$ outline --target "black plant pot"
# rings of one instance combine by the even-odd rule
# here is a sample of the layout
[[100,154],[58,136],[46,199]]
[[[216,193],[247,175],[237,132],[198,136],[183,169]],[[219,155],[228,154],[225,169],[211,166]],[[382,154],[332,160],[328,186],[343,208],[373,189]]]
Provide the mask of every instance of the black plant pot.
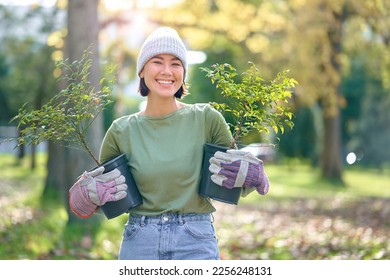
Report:
[[114,158],[100,165],[105,167],[104,174],[117,168],[125,178],[125,182],[128,187],[126,197],[120,200],[116,201],[107,202],[105,205],[101,206],[102,211],[109,220],[127,212],[132,208],[142,204],[143,201],[136,184],[132,175],[129,167],[127,164],[127,159],[124,153]]
[[209,170],[209,161],[212,156],[218,151],[226,152],[229,148],[213,144],[204,144],[204,151],[202,169],[201,180],[199,188],[199,194],[204,197],[213,199],[225,203],[237,205],[242,192],[242,188],[238,188],[228,189],[224,187],[218,185],[214,183],[211,179],[212,174]]

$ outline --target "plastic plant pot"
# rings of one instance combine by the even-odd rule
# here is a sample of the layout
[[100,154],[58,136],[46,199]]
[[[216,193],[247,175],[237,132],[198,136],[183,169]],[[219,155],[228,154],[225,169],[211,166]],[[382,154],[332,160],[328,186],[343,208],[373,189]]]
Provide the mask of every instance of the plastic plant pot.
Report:
[[224,203],[237,205],[242,192],[242,188],[237,188],[229,189],[218,185],[214,183],[211,179],[212,174],[209,170],[209,161],[212,156],[218,151],[226,152],[228,149],[228,147],[212,144],[204,144],[204,151],[202,167],[201,181],[199,187],[199,194],[203,197],[210,198]]
[[104,173],[111,171],[117,168],[125,178],[125,183],[128,185],[126,197],[120,200],[116,201],[107,202],[105,205],[101,206],[102,211],[109,220],[127,212],[131,209],[143,203],[142,197],[135,182],[130,170],[129,166],[127,164],[127,159],[125,154],[120,155],[100,165],[105,167]]

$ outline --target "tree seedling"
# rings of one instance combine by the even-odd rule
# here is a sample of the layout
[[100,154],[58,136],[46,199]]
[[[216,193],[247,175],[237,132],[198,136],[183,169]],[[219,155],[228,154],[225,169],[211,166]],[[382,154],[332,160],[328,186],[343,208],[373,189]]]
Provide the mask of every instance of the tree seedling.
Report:
[[[217,89],[221,89],[221,93],[230,103],[211,103],[216,109],[222,113],[226,112],[232,115],[234,122],[229,124],[233,133],[233,142],[231,148],[236,147],[238,141],[252,131],[263,132],[269,134],[271,129],[276,133],[279,131],[284,134],[285,126],[292,128],[294,124],[292,120],[293,114],[288,104],[289,99],[292,95],[292,89],[298,84],[296,80],[287,76],[288,70],[280,72],[270,81],[266,82],[260,74],[259,70],[254,63],[249,62],[250,66],[246,71],[239,75],[234,67],[227,63],[223,64],[215,64],[208,68],[201,68]],[[241,77],[241,81],[237,80]]]
[[71,62],[67,60],[56,62],[56,66],[62,73],[58,81],[65,84],[66,88],[62,90],[53,97],[38,110],[27,110],[27,103],[21,107],[18,113],[11,121],[17,121],[20,132],[20,136],[16,138],[18,145],[27,144],[31,144],[36,145],[44,141],[61,142],[68,146],[81,149],[87,152],[98,165],[100,164],[97,158],[93,153],[87,141],[87,132],[91,125],[108,104],[112,102],[110,98],[115,80],[114,69],[116,68],[111,65],[105,69],[105,73],[110,78],[104,78],[100,80],[101,89],[98,92],[89,82],[90,69],[92,64],[91,53],[88,49],[83,53],[82,59]]

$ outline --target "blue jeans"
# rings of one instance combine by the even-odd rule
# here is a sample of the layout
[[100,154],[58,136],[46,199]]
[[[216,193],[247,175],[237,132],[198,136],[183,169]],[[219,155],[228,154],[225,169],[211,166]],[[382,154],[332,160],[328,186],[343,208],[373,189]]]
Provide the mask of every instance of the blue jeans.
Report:
[[131,214],[123,232],[123,237],[119,253],[119,260],[219,260],[219,253],[217,240],[211,214],[187,214],[166,213],[156,216],[143,216]]

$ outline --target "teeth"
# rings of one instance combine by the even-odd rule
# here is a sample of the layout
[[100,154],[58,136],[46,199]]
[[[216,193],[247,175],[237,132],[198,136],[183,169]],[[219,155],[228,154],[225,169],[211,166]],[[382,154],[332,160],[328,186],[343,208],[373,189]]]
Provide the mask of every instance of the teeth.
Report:
[[172,81],[160,80],[158,80],[158,83],[165,84],[169,84],[174,83]]

